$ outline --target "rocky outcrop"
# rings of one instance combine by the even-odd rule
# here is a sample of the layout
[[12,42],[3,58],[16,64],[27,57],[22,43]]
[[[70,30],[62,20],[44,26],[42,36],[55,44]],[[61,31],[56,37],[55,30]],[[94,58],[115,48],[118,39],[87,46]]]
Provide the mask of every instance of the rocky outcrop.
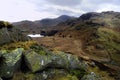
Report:
[[[64,52],[60,52],[56,54],[57,53],[53,53],[49,51],[42,47],[40,48],[37,47],[36,49],[40,50],[38,51],[34,49],[36,52],[30,52],[27,54],[25,54],[26,57],[29,62],[30,62],[32,70],[34,71],[32,72],[35,72],[39,70],[40,71],[46,67],[55,68],[70,69],[70,68],[73,69],[85,69],[86,66],[82,60],[80,61],[77,56],[74,56],[70,54],[65,54]],[[35,65],[37,66],[34,66]],[[38,66],[40,67],[37,67]]]
[[[56,54],[53,53],[46,50],[45,53],[47,54],[39,54],[35,52],[32,50],[28,51],[24,51],[24,49],[23,48],[19,48],[9,53],[8,52],[4,50],[0,51],[1,57],[0,55],[0,59],[4,59],[2,60],[4,61],[0,62],[0,68],[1,66],[0,73],[0,77],[4,78],[2,79],[5,80],[3,79],[16,78],[14,77],[13,76],[20,72],[21,73],[26,73],[23,75],[29,75],[31,79],[34,80],[44,80],[48,79],[52,77],[54,77],[54,75],[58,76],[59,75],[68,75],[68,74],[76,76],[76,78],[80,78],[79,79],[83,77],[84,75],[88,73],[87,70],[87,65],[81,60],[76,56],[69,54],[65,54],[64,52],[60,52]],[[31,74],[33,77],[30,76]],[[17,79],[12,79],[15,80]],[[22,79],[25,80],[27,79]]]
[[[22,41],[26,41],[30,39],[26,36],[27,35],[22,34],[22,32],[18,29],[14,27],[8,23],[6,25],[6,23],[2,21],[1,23],[0,21],[0,45],[2,45],[8,43]],[[3,24],[2,25],[2,23],[3,23]]]

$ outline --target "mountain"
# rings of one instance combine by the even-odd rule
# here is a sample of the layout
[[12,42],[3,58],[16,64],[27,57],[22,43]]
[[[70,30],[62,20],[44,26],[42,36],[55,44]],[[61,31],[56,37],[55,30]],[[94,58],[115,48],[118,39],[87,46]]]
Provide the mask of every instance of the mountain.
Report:
[[76,17],[66,16],[68,15],[63,15],[57,18],[51,19],[49,19],[49,18],[35,21],[31,22],[33,21],[24,21],[12,23],[12,24],[20,29],[28,31],[29,33],[33,33],[31,32],[36,33],[40,33],[40,30],[51,30],[51,28],[62,22],[67,21],[67,20],[75,18]]
[[72,18],[73,18],[75,17],[71,17],[66,15],[63,15],[59,17],[54,19],[44,19],[37,21],[35,21],[35,23],[41,25],[42,28],[46,27],[50,27],[55,26],[59,23],[66,21]]
[[[56,36],[49,37],[45,37],[41,39],[34,39],[39,42],[38,43],[48,47],[49,49],[54,50],[63,51],[68,53],[77,55],[84,59],[85,60],[90,61],[94,62],[92,63],[98,66],[100,70],[105,71],[107,71],[109,74],[110,75],[114,76],[115,80],[119,80],[120,78],[119,74],[120,68],[120,46],[120,12],[108,11],[107,12],[103,12],[99,13],[93,12],[87,13],[82,15],[78,18],[70,20],[60,23],[56,26],[55,25],[54,29],[59,30],[55,35]],[[101,75],[103,75],[98,70],[97,74],[98,73]],[[105,80],[110,80],[108,79],[102,79]],[[104,76],[106,76],[105,74]]]
[[38,27],[35,26],[37,25],[33,23],[35,22],[29,21],[25,20],[27,21],[15,22],[17,23],[12,23],[13,25],[21,30],[28,32],[28,30],[30,34],[31,33],[36,30],[38,30]]
[[[120,39],[120,25],[119,27],[120,21],[120,13],[118,12],[109,11],[109,12],[96,13],[94,12],[89,13],[81,15],[78,19],[71,22],[72,26],[69,24],[66,26],[70,26],[68,28],[63,31],[57,33],[56,36],[70,36],[74,38],[79,40],[79,38],[82,42],[84,51],[86,52],[86,55],[88,53],[94,56],[94,55],[98,55],[96,56],[98,58],[102,58],[106,59],[106,57],[110,55],[107,54],[111,53],[114,56],[112,60],[116,59],[118,55],[119,57],[120,55],[116,53],[119,53],[120,49],[117,47],[120,47],[120,43],[119,45]],[[118,61],[112,61],[115,62],[116,64],[120,62],[119,58],[118,60],[117,58]],[[67,24],[66,22],[64,25],[63,23],[63,26]],[[102,55],[102,56],[97,56],[100,55]],[[103,56],[102,53],[103,54],[105,55]]]
[[95,26],[102,26],[112,28],[118,30],[119,30],[120,26],[119,27],[120,23],[119,24],[120,20],[120,12],[108,11],[106,12],[99,13],[95,12],[91,12],[81,15],[79,18],[73,19],[70,20],[70,19],[64,22],[59,24],[55,27],[54,28],[58,29],[64,26],[69,26],[67,27],[74,28],[75,29],[76,27],[76,29],[87,26],[87,27],[90,26],[94,27]]

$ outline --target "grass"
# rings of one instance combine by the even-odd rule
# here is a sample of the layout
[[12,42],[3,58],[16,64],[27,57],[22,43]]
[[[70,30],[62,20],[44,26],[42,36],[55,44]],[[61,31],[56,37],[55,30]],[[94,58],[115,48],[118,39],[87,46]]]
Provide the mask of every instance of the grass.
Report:
[[120,51],[120,47],[119,49],[120,45],[120,33],[110,29],[104,28],[99,28],[98,30],[98,34],[97,32],[98,36],[101,36],[97,39],[102,42],[106,45],[106,48],[112,48]]
[[45,48],[43,48],[37,44],[34,45],[33,44],[30,48],[39,54],[43,55],[47,54],[44,49]]
[[25,73],[17,72],[19,73],[15,73],[12,80],[33,80],[35,76],[34,74],[27,74],[29,73],[23,74]]
[[108,72],[100,70],[97,66],[95,67],[90,67],[89,65],[89,71],[91,72],[95,72],[97,76],[98,74],[101,78],[101,80],[116,80],[114,78],[110,77]]
[[22,41],[18,42],[6,44],[2,46],[0,46],[0,50],[13,50],[17,48],[24,48],[26,50],[30,49],[31,46],[37,44],[35,41],[29,41],[21,42]]
[[50,80],[80,80],[75,76],[73,76],[69,74],[68,75],[64,76],[66,75],[60,75],[56,76],[52,79],[47,79]]
[[[89,45],[86,46],[86,50],[91,53],[97,53],[92,55],[94,56],[95,54],[98,59],[97,55],[100,55],[100,53],[103,54],[104,58],[103,56],[104,60],[106,57],[107,59],[109,58],[104,55],[108,55],[110,59],[114,61],[114,62],[119,64],[120,66],[120,57],[119,59],[120,55],[120,52],[119,54],[120,50],[120,33],[114,30],[107,28],[105,28],[101,27],[97,29],[96,33],[95,33],[97,37],[96,38],[93,34],[91,37],[91,39],[87,38],[89,39],[88,42]],[[97,46],[99,43],[101,47],[102,45],[102,49],[96,48],[96,44]]]
[[99,28],[98,31],[98,35],[101,36],[97,39],[102,42],[106,50],[106,52],[107,50],[109,54],[110,53],[113,60],[117,62],[120,62],[120,59],[118,58],[120,55],[119,51],[120,53],[120,33],[110,29],[104,28]]

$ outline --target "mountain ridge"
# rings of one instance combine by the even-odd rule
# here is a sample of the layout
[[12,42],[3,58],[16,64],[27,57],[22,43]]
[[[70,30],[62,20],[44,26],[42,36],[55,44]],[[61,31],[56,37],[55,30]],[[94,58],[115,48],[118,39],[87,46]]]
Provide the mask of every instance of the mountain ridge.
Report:
[[56,18],[51,19],[53,18],[47,18],[40,20],[32,21],[26,20],[18,22],[12,23],[13,25],[19,28],[25,29],[26,30],[30,32],[30,33],[35,32],[36,33],[40,33],[41,28],[42,30],[46,29],[50,29],[48,28],[55,26],[60,23],[68,20],[71,19],[76,18],[74,17],[69,16],[65,15],[63,15]]

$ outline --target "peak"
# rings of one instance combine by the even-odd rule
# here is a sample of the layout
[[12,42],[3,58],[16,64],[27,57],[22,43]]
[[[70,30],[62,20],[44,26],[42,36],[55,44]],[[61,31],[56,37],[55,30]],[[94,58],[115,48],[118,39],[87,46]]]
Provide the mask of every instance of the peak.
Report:
[[62,15],[57,18],[58,19],[67,20],[72,18],[76,18],[71,16],[66,15]]
[[113,11],[104,11],[106,12],[101,12],[104,13],[117,13]]
[[71,17],[67,15],[66,15],[62,15],[59,17]]
[[100,16],[100,13],[94,12],[91,12],[81,15],[79,19],[86,20],[90,19],[91,17]]
[[62,15],[57,18],[63,18],[61,19],[68,18],[73,18],[70,16],[66,15]]
[[80,16],[79,19],[86,20],[87,20],[94,17],[100,17],[110,15],[115,16],[113,15],[118,15],[120,13],[118,12],[110,11],[107,11],[99,13],[95,12],[92,12],[86,13]]
[[31,22],[33,21],[25,20],[23,21],[20,22]]

